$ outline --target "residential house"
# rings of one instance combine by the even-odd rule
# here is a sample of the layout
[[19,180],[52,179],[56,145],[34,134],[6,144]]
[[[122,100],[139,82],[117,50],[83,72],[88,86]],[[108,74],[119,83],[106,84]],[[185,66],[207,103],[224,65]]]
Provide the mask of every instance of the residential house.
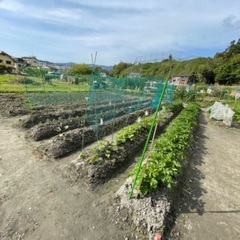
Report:
[[18,71],[22,69],[28,65],[28,63],[22,58],[14,58],[15,62],[14,64],[14,68]]
[[3,65],[7,67],[11,67],[14,68],[14,65],[15,61],[10,55],[3,51],[0,51],[0,65]]
[[137,72],[130,72],[129,77],[132,78],[140,78],[141,76],[141,74]]
[[104,72],[101,72],[100,75],[102,78],[106,78],[107,76],[108,75]]
[[22,57],[24,61],[25,61],[32,67],[37,67],[38,65],[38,61],[36,57],[35,56],[32,56],[28,57]]
[[177,86],[184,86],[191,85],[195,83],[195,77],[192,75],[175,75],[174,77],[173,75],[169,81],[169,83],[171,83]]

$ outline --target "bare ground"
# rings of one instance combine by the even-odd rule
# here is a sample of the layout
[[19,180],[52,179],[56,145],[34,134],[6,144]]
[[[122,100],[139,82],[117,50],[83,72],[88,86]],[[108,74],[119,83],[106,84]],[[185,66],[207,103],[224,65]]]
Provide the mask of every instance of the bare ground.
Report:
[[239,129],[233,128],[227,128],[220,122],[209,120],[207,112],[202,112],[200,118],[200,127],[197,136],[197,147],[191,161],[183,187],[177,219],[174,227],[172,231],[170,239],[195,240],[213,240],[240,239],[240,148],[240,133]]
[[40,159],[34,153],[35,143],[30,143],[25,139],[24,134],[21,129],[17,127],[18,123],[18,118],[7,118],[0,116],[0,222],[0,239],[5,240],[16,239],[20,240],[24,239],[35,240],[39,239],[43,240],[57,240],[62,239],[77,240],[104,239],[102,240],[117,239],[136,239],[131,227],[127,223],[120,228],[116,226],[116,223],[108,213],[108,201],[114,191],[114,187],[119,185],[118,179],[113,180],[113,184],[106,185],[93,192],[87,189],[84,185],[80,183],[72,185],[62,176],[62,168],[66,159],[60,162],[54,161],[47,162]]
[[[108,214],[109,200],[125,179],[118,176],[110,182],[92,192],[82,183],[70,184],[62,175],[64,165],[75,157],[72,154],[71,159],[66,158],[60,161],[42,161],[34,151],[36,143],[31,143],[24,137],[25,133],[18,127],[18,118],[8,118],[0,116],[0,240],[24,239],[33,240],[55,240],[59,239],[86,240],[91,239],[106,240],[137,239],[135,234],[128,222],[124,225],[117,226],[116,221]],[[170,239],[195,240],[213,240],[240,239],[240,137],[239,129],[225,127],[217,122],[209,121],[205,112],[201,117],[199,130],[197,134],[197,147],[192,159],[183,187],[176,223],[171,233]]]

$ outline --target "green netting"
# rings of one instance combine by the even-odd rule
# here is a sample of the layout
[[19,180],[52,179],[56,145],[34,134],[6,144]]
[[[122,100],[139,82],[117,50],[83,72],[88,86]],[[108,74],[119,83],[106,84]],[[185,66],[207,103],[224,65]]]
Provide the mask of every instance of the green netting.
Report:
[[[133,77],[118,78],[108,77],[102,77],[99,75],[94,73],[90,76],[82,76],[77,78],[73,76],[61,78],[53,76],[53,79],[46,75],[38,76],[25,76],[25,92],[27,101],[31,107],[34,106],[44,105],[45,106],[54,105],[58,106],[63,105],[72,105],[71,108],[74,108],[74,104],[86,109],[85,114],[85,126],[91,126],[95,131],[102,125],[113,119],[132,113],[139,110],[152,109],[157,107],[158,100],[161,94],[164,82],[161,78]],[[163,100],[163,104],[171,104],[173,96],[173,91],[174,89],[172,85],[168,85]]]
[[[47,74],[42,76],[25,76],[24,82],[25,84],[25,94],[27,102],[30,106],[45,105],[55,105],[70,104],[74,104],[85,105],[86,98],[88,97],[89,91],[89,86],[87,83],[87,79],[90,79],[90,76],[82,76],[78,78],[73,76],[67,76],[62,79],[58,76],[53,75],[51,80]],[[84,78],[84,82],[80,82],[83,80]]]
[[[25,76],[25,93],[27,101],[31,106],[43,105],[79,104],[84,106],[88,109],[86,117],[90,125],[98,125],[117,117],[142,109],[152,107],[156,108],[156,104],[161,93],[164,81],[160,78],[134,77],[117,78],[109,77],[104,78],[94,73],[92,76],[82,76],[77,78],[73,76],[68,76],[64,78],[53,76],[44,75],[40,76]],[[171,103],[174,89],[173,85],[168,85],[163,101],[164,104]],[[81,81],[85,81],[84,85]]]
[[[149,78],[126,78],[101,78],[100,76],[93,74],[89,94],[86,100],[87,111],[86,114],[86,120],[91,127],[95,130],[101,125],[115,118],[143,109],[148,109],[157,107],[158,100],[162,91],[164,81],[160,78],[151,79]],[[166,93],[164,96],[164,104],[171,104],[173,96],[174,87],[168,84]]]
[[[174,89],[174,85],[168,84],[166,87],[166,88],[162,101],[162,105],[171,104],[172,104]],[[164,87],[164,83],[162,82],[158,82],[160,83],[156,83],[156,85],[155,85],[157,89],[154,100],[152,104],[153,107],[156,108],[159,102],[159,99],[162,93]]]
[[88,123],[95,129],[100,125],[115,118],[131,113],[138,110],[150,107],[152,102],[152,96],[143,91],[144,85],[142,81],[142,89],[140,89],[139,83],[140,81],[136,79],[122,78],[102,78],[96,75],[92,75],[92,81],[89,93],[87,100],[87,114],[86,118]]
[[26,93],[26,95],[27,101],[30,106],[47,105],[56,105],[71,104],[69,105],[75,104],[84,105],[89,92],[87,91],[83,91],[79,92],[42,92]]
[[[87,133],[85,136],[84,131],[89,127],[94,130],[97,140],[104,135],[102,129],[99,135],[99,130],[101,125],[105,125],[106,134],[112,133],[122,126],[116,127],[115,119],[118,118],[118,122],[125,121],[123,125],[129,124],[128,120],[131,113],[141,110],[157,109],[157,104],[163,88],[164,81],[160,78],[127,77],[123,78],[103,77],[93,73],[92,75],[77,77],[72,76],[63,78],[47,78],[44,76],[25,76],[25,93],[27,101],[33,109],[41,109],[37,106],[42,106],[49,112],[57,110],[68,111],[70,114],[67,114],[69,121],[75,118],[81,117],[81,127],[85,127],[82,137],[82,150],[87,142]],[[163,104],[171,104],[173,96],[173,85],[168,85],[163,100]],[[85,110],[80,112],[86,114],[79,116],[72,114],[71,116],[71,111],[74,112],[75,108],[79,108]],[[135,121],[132,117],[130,121]],[[136,114],[134,118],[140,115]],[[119,120],[123,115],[124,118]]]

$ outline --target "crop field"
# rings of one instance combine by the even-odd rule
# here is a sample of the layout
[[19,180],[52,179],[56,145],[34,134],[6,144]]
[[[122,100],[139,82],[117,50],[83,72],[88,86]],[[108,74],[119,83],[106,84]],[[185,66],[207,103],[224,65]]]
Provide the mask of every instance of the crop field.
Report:
[[[125,219],[126,215],[121,214],[128,212],[127,219],[131,215],[135,216],[133,221],[139,231],[144,235],[155,232],[164,231],[167,217],[171,211],[171,205],[175,202],[174,191],[178,191],[181,177],[188,164],[188,155],[191,150],[191,142],[198,124],[198,119],[200,106],[195,101],[189,102],[184,108],[181,100],[176,99],[170,104],[163,101],[163,105],[156,107],[156,99],[160,98],[160,93],[154,94],[133,90],[115,91],[111,89],[93,89],[86,91],[42,91],[34,92],[28,91],[23,94],[1,93],[0,100],[1,114],[20,118],[18,125],[26,135],[26,139],[35,147],[34,151],[40,159],[50,162],[55,162],[62,166],[62,175],[71,183],[94,191],[113,179],[118,174],[131,171],[130,175],[122,179],[122,184],[115,196],[114,205],[118,210],[115,217]],[[239,102],[235,102],[235,110],[239,107]],[[142,209],[143,213],[136,211],[136,209]],[[150,216],[146,217],[147,212],[151,212]]]
[[[39,96],[40,94],[27,95],[28,103],[34,101],[29,101],[30,97],[33,99],[36,104],[44,95],[47,100],[39,105],[33,104],[29,105],[31,114],[22,122],[22,127],[26,129],[30,132],[30,137],[36,141],[45,140],[46,143],[42,144],[42,148],[44,149],[43,145],[45,145],[49,155],[55,158],[62,157],[84,146],[102,138],[132,123],[147,112],[151,113],[153,110],[151,98],[147,97],[137,98],[130,95],[115,97],[109,92],[98,91],[91,102],[86,100],[93,94],[84,92],[67,94],[68,93],[50,93]],[[106,98],[106,94],[109,96]]]
[[[19,95],[18,98],[14,95],[1,95],[2,103],[19,101],[17,105],[13,105],[11,112],[16,113],[13,115],[25,114],[19,124],[26,133],[27,138],[30,142],[34,141],[38,154],[42,159],[49,160],[65,161],[65,165],[63,174],[70,182],[79,183],[84,182],[85,186],[92,190],[113,178],[119,171],[123,169],[127,170],[128,166],[135,164],[135,160],[141,153],[148,136],[153,120],[156,109],[153,105],[154,97],[139,95],[127,94],[115,96],[111,96],[115,92],[109,93],[106,99],[106,91],[99,90],[97,93],[82,92],[83,96],[74,93],[72,97],[76,101],[63,101],[69,96],[65,93],[41,93],[29,95]],[[162,134],[167,129],[169,124],[175,120],[183,110],[181,102],[175,102],[171,105],[167,105],[160,111],[155,124],[156,130],[152,141],[154,150],[156,142]],[[148,191],[154,190],[159,186],[169,187],[181,167],[181,155],[179,161],[172,166],[168,166],[169,174],[163,178],[173,178],[170,180],[165,180],[156,175],[151,179],[147,176],[148,181],[142,176],[146,173],[141,173],[136,187],[141,193],[143,197],[146,194],[145,185],[149,185]],[[185,147],[188,140],[186,136],[183,140],[183,148]],[[44,95],[49,97],[48,101],[42,101]],[[86,101],[92,94],[96,94],[90,101]],[[25,109],[26,113],[19,111],[19,109]],[[190,116],[191,108],[186,115]],[[65,158],[69,160],[66,163]],[[17,113],[14,109],[18,109]],[[55,98],[59,99],[57,102]],[[142,185],[138,182],[141,181]]]

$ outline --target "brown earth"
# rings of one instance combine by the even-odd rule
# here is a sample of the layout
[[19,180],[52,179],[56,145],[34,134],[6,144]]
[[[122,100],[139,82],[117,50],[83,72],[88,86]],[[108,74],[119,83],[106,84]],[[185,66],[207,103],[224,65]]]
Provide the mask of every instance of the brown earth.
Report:
[[108,214],[108,203],[113,193],[120,185],[120,180],[116,178],[109,184],[95,190],[94,192],[89,190],[80,182],[76,185],[71,185],[62,175],[62,168],[68,159],[64,159],[60,162],[56,161],[51,161],[47,162],[40,159],[34,153],[35,143],[30,143],[25,139],[23,131],[18,127],[18,118],[8,118],[0,115],[0,221],[0,240],[21,240],[25,239],[34,240],[40,239],[49,240],[70,239],[81,240],[100,239],[104,240],[115,239],[136,239],[135,235],[131,227],[126,223],[119,228],[114,219]]
[[[0,115],[0,240],[25,239],[34,240],[41,239],[48,240],[66,239],[85,240],[96,239],[100,240],[145,239],[142,237],[138,237],[128,222],[120,225],[108,212],[109,200],[126,179],[126,175],[117,176],[108,183],[91,192],[81,181],[71,185],[68,180],[62,176],[64,166],[72,160],[77,154],[59,161],[42,161],[35,152],[36,145],[25,138],[25,132],[19,128],[19,117],[4,117]],[[240,169],[240,133],[239,129],[225,127],[217,122],[208,120],[205,112],[201,117],[199,130],[197,134],[197,147],[192,159],[186,180],[183,184],[183,191],[181,196],[177,219],[169,239],[213,240],[240,239]]]

